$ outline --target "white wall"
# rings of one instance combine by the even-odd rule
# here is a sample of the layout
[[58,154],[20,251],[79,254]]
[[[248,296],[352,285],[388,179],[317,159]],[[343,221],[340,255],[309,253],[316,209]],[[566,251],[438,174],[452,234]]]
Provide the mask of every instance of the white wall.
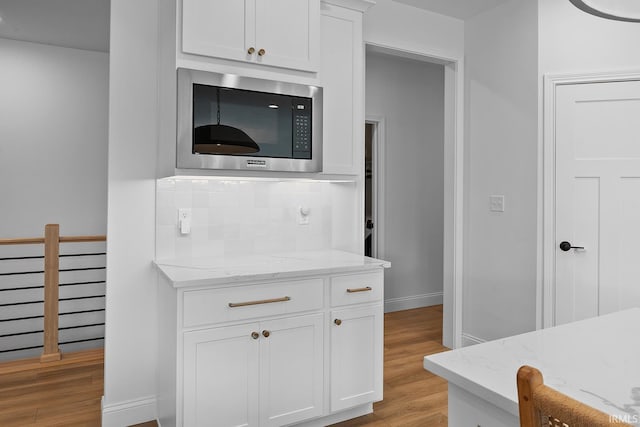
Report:
[[[465,198],[465,250],[463,316],[463,343],[494,339],[535,329],[536,320],[537,170],[538,40],[537,3],[529,1],[514,0],[477,16],[465,22],[466,97]],[[504,195],[506,208],[502,213],[489,211],[489,195]]]
[[102,234],[106,232],[108,85],[108,53],[65,48],[5,39],[0,39],[0,174],[0,198],[2,206],[0,237],[42,237],[46,223],[60,223],[62,235],[79,235]]
[[153,264],[155,244],[155,187],[158,132],[157,29],[158,3],[154,0],[111,0],[111,9],[108,196],[108,229],[105,370],[105,393],[103,405],[103,423],[104,427],[129,425],[154,419],[156,415],[155,404],[156,336],[157,330],[156,297],[157,275]]
[[[608,72],[640,71],[640,51],[637,46],[637,42],[640,38],[640,24],[603,19],[583,12],[568,2],[559,2],[551,0],[539,0],[539,76],[541,83],[545,75],[554,74],[582,74]],[[544,102],[541,86],[539,100],[539,118],[544,116]],[[540,121],[539,144],[543,146],[542,121]],[[539,284],[541,293],[543,272],[539,271]]]
[[[640,25],[613,21],[592,16],[580,11],[567,1],[547,0],[528,2],[515,0],[465,22],[465,46],[467,66],[467,152],[465,282],[463,331],[469,344],[476,338],[485,340],[527,331],[536,328],[535,307],[536,275],[536,226],[537,158],[535,139],[542,145],[541,119],[543,111],[542,80],[544,75],[636,70],[640,69],[640,52],[634,42],[640,38]],[[502,214],[488,212],[488,196],[492,194],[506,194],[506,211]]]
[[390,0],[377,0],[375,5],[366,12],[364,18],[364,37],[365,43],[397,49],[415,53],[421,53],[436,57],[449,58],[462,58],[464,51],[464,21],[420,9]]
[[388,55],[368,53],[366,61],[366,116],[384,117],[385,123],[385,176],[381,185],[384,190],[384,205],[379,207],[384,212],[385,224],[377,223],[384,245],[378,248],[378,257],[391,261],[393,268],[385,271],[385,310],[392,311],[442,303],[443,279],[444,106],[444,66],[405,59]]
[[640,24],[602,19],[582,12],[567,1],[539,0],[539,33],[540,71],[541,75],[548,73],[575,73],[634,70],[640,69],[640,50],[636,43],[640,38]]

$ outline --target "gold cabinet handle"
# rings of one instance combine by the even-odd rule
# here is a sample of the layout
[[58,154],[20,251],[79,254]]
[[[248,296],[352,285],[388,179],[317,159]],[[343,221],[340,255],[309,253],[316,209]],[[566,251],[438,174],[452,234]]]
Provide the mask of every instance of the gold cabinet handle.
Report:
[[266,330],[263,330],[262,333],[262,335],[266,338],[270,336],[270,331]]
[[258,51],[258,55],[260,56],[264,56],[266,53],[265,49],[261,49]]
[[254,332],[251,333],[251,337],[255,340],[259,338],[259,333],[254,331]]
[[265,304],[290,301],[291,299],[290,297],[286,296],[285,297],[270,299],[251,301],[236,303],[228,303],[228,306],[232,308],[237,307]]
[[342,320],[340,319],[335,319],[334,321],[334,325],[335,323],[338,327],[339,326],[342,324]]
[[363,292],[372,291],[372,288],[369,286],[361,288],[348,288],[347,291],[348,293],[352,293]]
[[247,51],[248,54],[250,55],[254,53],[255,52],[255,48],[254,47],[250,47]]

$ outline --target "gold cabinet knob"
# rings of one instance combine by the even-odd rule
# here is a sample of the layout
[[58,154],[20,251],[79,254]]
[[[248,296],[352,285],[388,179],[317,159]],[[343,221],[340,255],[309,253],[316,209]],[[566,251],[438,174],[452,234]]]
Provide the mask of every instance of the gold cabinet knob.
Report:
[[258,55],[260,56],[264,56],[266,53],[265,49],[261,49],[258,51]]
[[250,55],[254,53],[255,52],[255,48],[254,47],[250,47],[247,51],[248,54]]
[[270,332],[268,330],[264,330],[263,329],[262,334],[265,338],[270,336]]
[[251,333],[251,336],[254,340],[259,338],[259,333],[254,331],[254,332]]
[[335,319],[334,322],[337,326],[340,326],[342,324],[342,320],[340,319]]

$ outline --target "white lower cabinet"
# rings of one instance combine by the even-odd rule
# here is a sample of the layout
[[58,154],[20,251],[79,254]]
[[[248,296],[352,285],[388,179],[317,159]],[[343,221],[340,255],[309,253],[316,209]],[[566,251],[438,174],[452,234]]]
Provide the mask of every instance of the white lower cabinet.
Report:
[[159,421],[166,427],[275,427],[292,425],[323,426],[365,414],[372,410],[372,403],[382,399],[383,343],[383,275],[382,266],[342,274],[304,275],[278,281],[253,281],[228,285],[172,287],[168,282],[159,292],[160,312],[159,364],[158,393]]
[[184,426],[281,426],[322,415],[323,391],[323,313],[309,315],[188,332],[184,333]]
[[331,331],[331,411],[339,411],[370,402],[382,400],[383,382],[383,336],[381,332],[383,328],[383,309],[381,305],[358,308],[351,308],[331,311],[332,324]]
[[259,323],[246,324],[184,333],[184,426],[259,426],[259,340],[252,338],[251,333],[259,331]]
[[260,400],[261,426],[281,426],[322,415],[323,405],[323,324],[324,315],[321,313],[307,316],[274,320],[261,323],[260,364]]

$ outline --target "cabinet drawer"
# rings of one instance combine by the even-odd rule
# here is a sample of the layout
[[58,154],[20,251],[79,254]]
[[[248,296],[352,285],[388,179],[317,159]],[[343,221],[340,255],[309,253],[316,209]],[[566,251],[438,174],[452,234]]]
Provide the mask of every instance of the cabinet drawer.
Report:
[[286,314],[303,311],[321,309],[323,305],[323,282],[322,278],[258,285],[232,287],[228,288],[185,291],[183,303],[183,326],[188,327],[274,315]]
[[371,302],[382,300],[383,296],[383,274],[382,271],[379,272],[331,277],[331,305],[335,306]]

